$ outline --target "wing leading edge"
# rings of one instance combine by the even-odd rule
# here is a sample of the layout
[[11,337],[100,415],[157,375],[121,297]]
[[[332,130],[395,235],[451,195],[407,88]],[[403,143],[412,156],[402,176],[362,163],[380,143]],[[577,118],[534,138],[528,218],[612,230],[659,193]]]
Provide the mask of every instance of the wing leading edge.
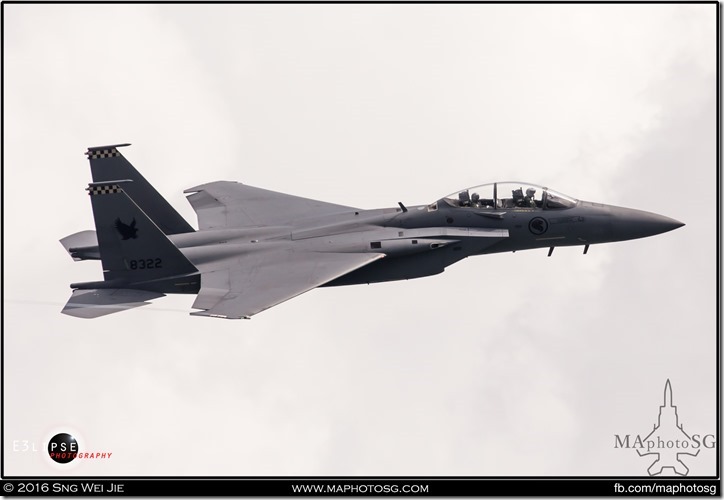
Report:
[[258,313],[384,257],[384,254],[376,253],[354,254],[340,253],[298,252],[289,249],[266,253],[258,253],[245,256],[236,261],[232,267],[203,273],[201,277],[201,289],[192,307],[205,310],[191,313],[192,315],[217,317],[229,319],[247,319]]

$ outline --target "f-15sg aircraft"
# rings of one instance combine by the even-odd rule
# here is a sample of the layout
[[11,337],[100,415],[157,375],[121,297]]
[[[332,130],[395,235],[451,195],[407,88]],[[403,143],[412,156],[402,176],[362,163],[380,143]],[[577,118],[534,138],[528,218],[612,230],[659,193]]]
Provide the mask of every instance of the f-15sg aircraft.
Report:
[[441,273],[448,266],[469,256],[547,247],[549,257],[556,246],[582,245],[586,254],[590,245],[652,236],[683,226],[681,222],[654,213],[578,200],[547,188],[522,182],[497,182],[464,189],[427,205],[366,210],[276,192],[229,181],[217,181],[187,189],[188,199],[197,214],[199,229],[195,231],[118,151],[129,143],[87,148],[93,180],[88,187],[96,230],[78,232],[60,241],[74,260],[101,260],[104,280],[71,284],[72,295],[62,312],[75,317],[93,318],[148,304],[149,300],[171,293],[196,294],[192,315],[232,319],[247,318],[314,288],[412,279]]

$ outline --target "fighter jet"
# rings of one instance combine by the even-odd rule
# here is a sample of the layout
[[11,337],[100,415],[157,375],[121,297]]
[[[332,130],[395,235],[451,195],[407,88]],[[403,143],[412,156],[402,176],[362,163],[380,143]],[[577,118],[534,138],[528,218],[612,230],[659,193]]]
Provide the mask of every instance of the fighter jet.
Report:
[[71,284],[72,295],[62,312],[75,317],[93,318],[148,304],[149,300],[171,293],[196,294],[192,315],[231,319],[248,318],[316,287],[362,284],[418,278],[442,273],[445,268],[469,256],[548,247],[548,257],[556,246],[582,245],[586,254],[590,245],[652,236],[684,226],[681,222],[654,213],[578,200],[545,187],[521,182],[495,182],[461,190],[425,205],[407,207],[401,201],[397,207],[367,210],[284,194],[230,181],[216,181],[184,190],[198,218],[198,230],[193,229],[118,150],[129,143],[87,148],[93,180],[88,187],[96,231],[81,231],[60,240],[73,260],[101,260],[103,280]]

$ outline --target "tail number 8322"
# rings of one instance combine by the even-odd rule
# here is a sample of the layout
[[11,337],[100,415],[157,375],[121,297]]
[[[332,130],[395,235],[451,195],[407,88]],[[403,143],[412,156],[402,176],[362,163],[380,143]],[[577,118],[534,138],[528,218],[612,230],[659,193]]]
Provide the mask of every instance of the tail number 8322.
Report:
[[146,259],[134,259],[128,261],[128,269],[132,270],[155,269],[162,268],[162,258],[148,258]]

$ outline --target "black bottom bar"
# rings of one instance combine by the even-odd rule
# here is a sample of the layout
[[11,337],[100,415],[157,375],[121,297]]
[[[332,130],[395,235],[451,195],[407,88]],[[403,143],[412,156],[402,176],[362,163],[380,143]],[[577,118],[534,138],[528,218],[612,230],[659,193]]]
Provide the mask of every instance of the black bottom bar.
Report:
[[121,479],[114,480],[72,479],[41,479],[5,480],[2,485],[4,496],[76,496],[80,495],[103,496],[374,496],[618,496],[662,496],[677,495],[700,496],[721,496],[719,480],[707,478],[666,478],[619,479],[539,479],[405,478],[339,479],[335,478],[205,479]]

